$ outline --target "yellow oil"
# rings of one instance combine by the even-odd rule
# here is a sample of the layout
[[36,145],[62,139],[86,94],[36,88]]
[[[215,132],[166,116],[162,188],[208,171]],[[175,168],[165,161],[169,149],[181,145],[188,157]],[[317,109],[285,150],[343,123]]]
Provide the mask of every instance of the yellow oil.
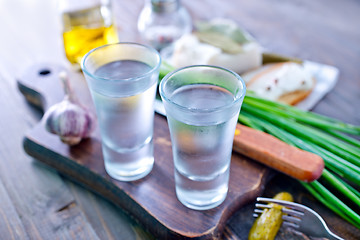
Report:
[[62,14],[63,26],[63,37],[65,53],[69,62],[76,65],[81,63],[81,60],[84,55],[92,49],[105,44],[118,42],[117,32],[111,20],[110,11],[106,11],[99,6],[94,7],[78,11],[67,12]]

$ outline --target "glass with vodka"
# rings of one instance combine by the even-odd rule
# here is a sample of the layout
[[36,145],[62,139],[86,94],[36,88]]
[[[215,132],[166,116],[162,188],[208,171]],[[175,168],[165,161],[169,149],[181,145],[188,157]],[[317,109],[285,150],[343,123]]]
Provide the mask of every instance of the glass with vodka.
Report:
[[161,59],[159,53],[153,48],[143,45],[135,43],[118,43],[101,46],[92,50],[84,56],[81,66],[89,87],[96,111],[102,140],[102,145],[105,167],[108,174],[115,179],[123,181],[131,181],[139,179],[147,175],[151,170],[154,163],[153,144],[154,103]]
[[213,66],[189,66],[178,70],[169,74],[161,81],[159,89],[164,105],[171,136],[174,166],[176,195],[180,202],[191,209],[202,210],[214,208],[219,205],[225,200],[228,190],[230,163],[234,133],[239,113],[246,90],[245,83],[238,74],[224,68]]

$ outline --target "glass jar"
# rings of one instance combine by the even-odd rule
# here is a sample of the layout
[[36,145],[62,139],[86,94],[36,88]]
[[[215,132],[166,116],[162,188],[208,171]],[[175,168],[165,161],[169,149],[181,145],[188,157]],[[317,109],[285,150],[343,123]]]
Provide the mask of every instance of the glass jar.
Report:
[[146,0],[145,5],[139,16],[138,21],[138,30],[142,38],[148,43],[158,50],[168,46],[185,34],[191,32],[192,28],[192,23],[191,18],[187,10],[181,5],[179,0]]
[[61,14],[62,26],[62,32],[65,54],[70,63],[78,67],[80,67],[81,60],[84,55],[92,49],[105,44],[118,42],[118,38],[115,26],[114,27],[111,8],[111,4],[109,0],[59,0],[59,9]]

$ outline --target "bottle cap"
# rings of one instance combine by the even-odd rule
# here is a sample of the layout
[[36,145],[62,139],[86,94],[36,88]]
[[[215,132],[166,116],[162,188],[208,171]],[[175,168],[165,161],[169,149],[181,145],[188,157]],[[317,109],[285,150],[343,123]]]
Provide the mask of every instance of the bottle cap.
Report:
[[161,13],[167,13],[172,12],[178,9],[180,5],[179,0],[151,0],[152,8],[154,12]]

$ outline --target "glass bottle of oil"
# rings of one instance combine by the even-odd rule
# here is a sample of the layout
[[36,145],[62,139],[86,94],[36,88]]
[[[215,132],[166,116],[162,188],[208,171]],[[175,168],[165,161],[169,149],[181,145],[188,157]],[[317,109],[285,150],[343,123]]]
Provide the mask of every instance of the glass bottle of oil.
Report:
[[80,63],[83,56],[92,49],[105,44],[118,42],[118,38],[112,15],[110,0],[60,0],[60,5],[62,24],[63,28],[62,32],[65,54],[70,63],[79,68]]

